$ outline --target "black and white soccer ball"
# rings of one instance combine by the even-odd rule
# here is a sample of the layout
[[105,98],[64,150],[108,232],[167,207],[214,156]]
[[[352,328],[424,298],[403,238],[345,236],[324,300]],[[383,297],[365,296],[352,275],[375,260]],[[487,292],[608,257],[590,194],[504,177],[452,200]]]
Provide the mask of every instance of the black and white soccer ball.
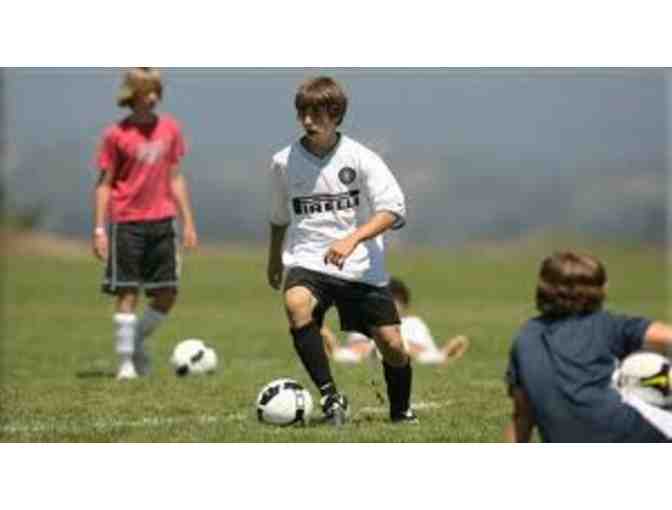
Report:
[[626,357],[615,371],[612,380],[615,387],[624,395],[632,395],[652,405],[663,408],[672,408],[672,390],[671,386],[672,372],[672,365],[669,359],[659,354],[650,352],[637,352]]
[[263,387],[256,400],[256,408],[258,420],[264,423],[283,426],[295,424],[305,424],[309,421],[313,408],[313,401],[310,393],[301,384],[294,380],[284,378],[275,380]]
[[217,354],[213,348],[205,344],[202,340],[196,339],[187,339],[178,343],[174,349],[171,358],[171,363],[175,371],[176,375],[181,376],[204,374],[211,373],[216,369],[218,362]]

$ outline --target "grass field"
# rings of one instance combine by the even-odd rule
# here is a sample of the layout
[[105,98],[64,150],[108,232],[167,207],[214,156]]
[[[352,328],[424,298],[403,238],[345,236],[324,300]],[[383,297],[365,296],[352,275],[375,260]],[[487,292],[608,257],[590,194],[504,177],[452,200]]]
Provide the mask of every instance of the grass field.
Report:
[[[307,385],[316,400],[317,395],[294,354],[279,297],[265,283],[265,250],[261,247],[207,248],[186,257],[181,298],[172,316],[149,342],[155,368],[148,379],[119,383],[113,377],[116,367],[112,336],[112,302],[97,291],[102,267],[90,256],[86,245],[46,255],[44,248],[12,250],[4,258],[3,333],[0,356],[0,440],[6,442],[497,442],[510,412],[503,381],[510,339],[521,323],[533,313],[531,294],[540,258],[556,243],[551,239],[506,246],[475,246],[457,250],[391,249],[389,270],[405,279],[413,290],[415,311],[426,319],[438,341],[461,332],[472,338],[472,348],[462,361],[445,368],[416,366],[413,397],[422,425],[399,427],[386,422],[386,408],[377,402],[368,366],[331,365],[336,379],[353,404],[353,420],[341,430],[313,424],[305,428],[275,428],[257,423],[253,403],[259,388],[276,377],[293,377]],[[653,248],[594,245],[589,248],[605,260],[610,277],[609,308],[663,318],[667,313],[664,251]],[[178,339],[201,337],[216,347],[221,361],[217,373],[206,377],[177,379],[167,362]],[[382,391],[382,374],[376,370],[377,383]],[[330,313],[329,322],[335,326],[335,312]]]

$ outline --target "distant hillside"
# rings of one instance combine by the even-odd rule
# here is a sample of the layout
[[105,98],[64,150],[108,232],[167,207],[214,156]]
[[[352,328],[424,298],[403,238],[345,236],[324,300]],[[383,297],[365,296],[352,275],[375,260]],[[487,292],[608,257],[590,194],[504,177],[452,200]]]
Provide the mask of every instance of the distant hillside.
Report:
[[[362,70],[332,69],[239,70],[231,69],[165,69],[166,94],[161,107],[182,121],[190,150],[184,166],[191,183],[202,238],[215,241],[238,241],[266,239],[266,173],[271,156],[299,134],[293,103],[296,85],[307,76],[325,72],[344,82],[351,101],[342,130],[382,155],[398,178],[408,197],[408,228],[392,235],[394,241],[441,245],[474,240],[512,240],[542,228],[560,229],[597,237],[663,242],[666,230],[669,90],[664,69],[465,70],[455,69]],[[113,103],[121,79],[118,69],[43,69],[7,69],[2,74],[5,114],[1,176],[5,177],[5,196],[10,212],[34,216],[42,230],[73,236],[88,236],[91,226],[91,191],[94,181],[93,152],[105,123],[124,115]]]
[[[664,242],[667,215],[666,174],[656,163],[635,173],[623,169],[604,175],[598,172],[578,172],[560,176],[544,171],[544,163],[539,163],[540,172],[524,175],[483,175],[487,172],[469,162],[446,161],[444,167],[431,162],[400,162],[394,169],[407,195],[409,220],[408,228],[392,235],[399,241],[440,245],[459,243],[469,240],[499,240],[514,239],[541,228],[551,227],[604,238],[628,237],[635,241]],[[38,146],[23,158],[6,181],[9,211],[30,211],[40,213],[38,226],[41,230],[74,237],[86,237],[90,233],[92,190],[95,179],[90,146],[79,143],[70,143],[52,147]],[[249,161],[229,161],[208,156],[211,150],[191,155],[185,165],[194,198],[201,237],[214,242],[264,240],[267,234],[266,191],[267,154],[254,154]]]

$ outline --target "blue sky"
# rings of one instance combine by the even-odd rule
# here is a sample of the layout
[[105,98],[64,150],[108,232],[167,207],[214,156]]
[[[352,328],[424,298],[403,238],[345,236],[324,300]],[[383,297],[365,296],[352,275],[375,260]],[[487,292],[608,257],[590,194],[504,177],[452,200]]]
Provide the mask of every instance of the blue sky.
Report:
[[[229,235],[212,222],[222,207],[238,223],[227,227],[237,237],[255,237],[262,231],[264,175],[271,155],[300,134],[293,111],[293,96],[299,82],[308,75],[331,74],[344,83],[351,100],[344,131],[382,154],[407,190],[415,216],[434,233],[432,238],[463,239],[488,233],[504,216],[503,230],[516,232],[529,227],[531,216],[551,225],[571,226],[577,222],[576,214],[568,216],[568,210],[581,203],[581,221],[590,224],[603,203],[614,217],[614,196],[624,204],[644,201],[661,205],[660,188],[666,177],[667,100],[663,70],[458,70],[454,69],[414,70],[281,69],[239,70],[164,70],[166,93],[162,107],[183,121],[192,151],[184,166],[191,178],[197,203],[202,206],[208,234],[218,239]],[[5,71],[6,129],[9,147],[6,169],[11,198],[22,205],[44,203],[51,209],[45,228],[75,234],[87,232],[88,204],[82,197],[92,185],[92,154],[102,127],[123,113],[113,103],[120,80],[119,69],[37,69],[10,69]],[[643,217],[628,228],[642,231],[647,213],[638,210]],[[456,225],[446,226],[445,217],[456,218]],[[633,218],[632,211],[623,211],[623,218]],[[587,199],[585,189],[595,190]]]

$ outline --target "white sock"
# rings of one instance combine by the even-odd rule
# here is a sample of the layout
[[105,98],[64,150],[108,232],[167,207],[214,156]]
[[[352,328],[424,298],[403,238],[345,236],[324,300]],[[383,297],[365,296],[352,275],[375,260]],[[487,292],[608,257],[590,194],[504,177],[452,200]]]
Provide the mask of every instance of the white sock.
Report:
[[138,348],[142,348],[145,339],[151,335],[160,324],[168,315],[156,310],[150,306],[146,306],[142,319],[137,324],[137,328],[135,341]]
[[137,322],[137,318],[135,314],[123,313],[116,313],[114,317],[116,344],[116,351],[123,359],[130,359],[134,351],[134,341]]

